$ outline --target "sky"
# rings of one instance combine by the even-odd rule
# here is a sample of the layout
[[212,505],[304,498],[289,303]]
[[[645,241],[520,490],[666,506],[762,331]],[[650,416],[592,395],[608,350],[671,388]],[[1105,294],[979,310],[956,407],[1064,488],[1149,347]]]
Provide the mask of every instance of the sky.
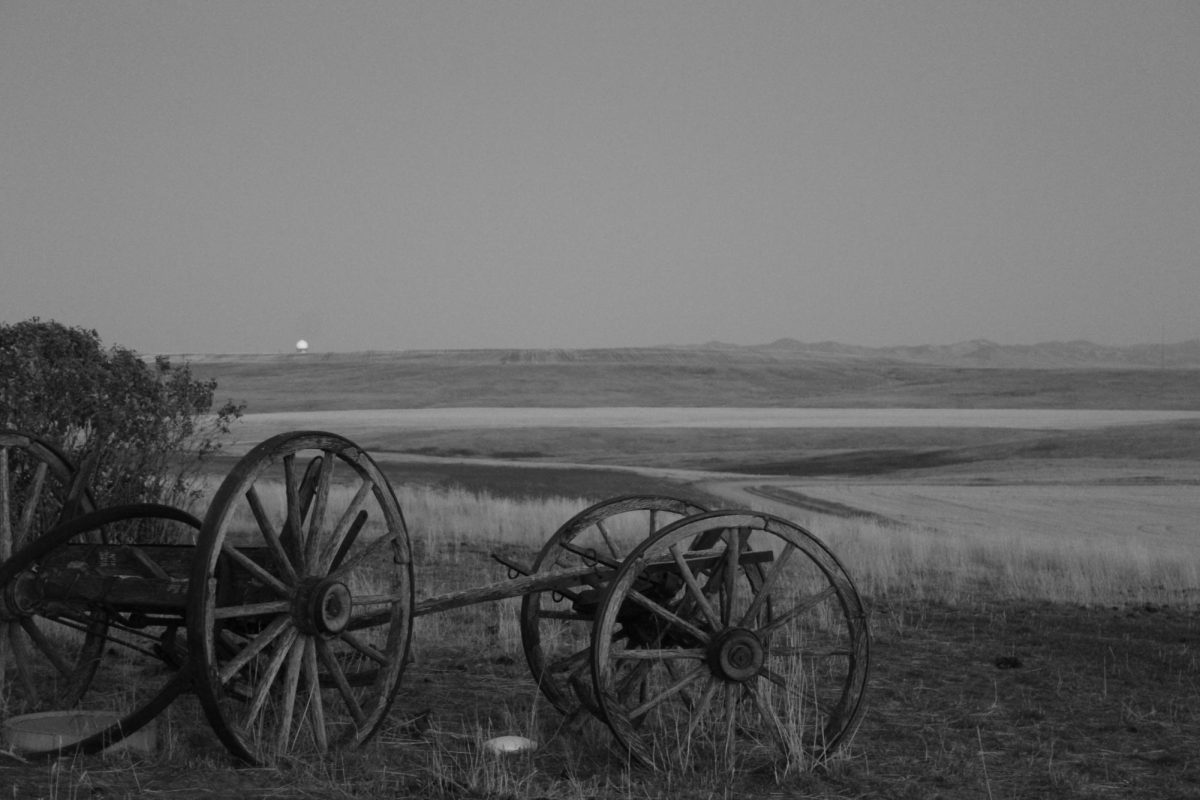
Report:
[[575,348],[829,340],[868,346],[946,344],[981,338],[1009,344],[1081,339],[1112,345],[1200,339],[1200,2],[1143,0],[801,2],[565,2],[59,2],[0,0],[0,323],[35,317],[95,329],[104,341],[148,353],[289,352],[301,337],[316,351],[499,348]]

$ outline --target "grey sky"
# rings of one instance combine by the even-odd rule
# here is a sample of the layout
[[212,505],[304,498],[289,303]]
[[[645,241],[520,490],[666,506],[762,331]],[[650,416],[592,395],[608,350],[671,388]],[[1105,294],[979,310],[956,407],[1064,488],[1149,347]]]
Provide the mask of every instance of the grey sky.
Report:
[[275,352],[305,336],[316,350],[500,347],[604,347],[725,341],[748,344],[789,337],[871,345],[941,343],[984,337],[1007,343],[1083,338],[1114,344],[1200,337],[1200,2],[694,2],[584,3],[0,2],[0,322],[36,316],[96,328],[105,340],[148,352]]

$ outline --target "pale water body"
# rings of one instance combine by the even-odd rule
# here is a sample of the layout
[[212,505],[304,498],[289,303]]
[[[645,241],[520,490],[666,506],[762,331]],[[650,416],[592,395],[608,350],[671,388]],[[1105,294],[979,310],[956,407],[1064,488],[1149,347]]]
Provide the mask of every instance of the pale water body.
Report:
[[342,431],[385,428],[432,429],[569,427],[594,428],[901,428],[905,427],[1064,430],[1157,423],[1200,418],[1200,411],[1061,409],[908,409],[683,407],[499,408],[467,407],[289,412],[247,414],[242,421],[245,427],[273,432],[307,429]]

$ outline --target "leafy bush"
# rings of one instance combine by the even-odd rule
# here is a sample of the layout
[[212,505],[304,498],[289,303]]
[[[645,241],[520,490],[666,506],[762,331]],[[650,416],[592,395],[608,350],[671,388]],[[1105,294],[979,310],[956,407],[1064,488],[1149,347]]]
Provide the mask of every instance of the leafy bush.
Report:
[[194,479],[205,460],[221,450],[220,438],[241,415],[245,405],[228,402],[213,412],[216,381],[194,378],[188,365],[175,366],[161,355],[151,364],[132,350],[117,346],[105,349],[95,331],[34,318],[14,324],[0,324],[0,427],[14,428],[49,439],[78,464],[90,455],[96,458],[91,484],[98,506],[138,502],[159,502],[185,506],[198,494]]

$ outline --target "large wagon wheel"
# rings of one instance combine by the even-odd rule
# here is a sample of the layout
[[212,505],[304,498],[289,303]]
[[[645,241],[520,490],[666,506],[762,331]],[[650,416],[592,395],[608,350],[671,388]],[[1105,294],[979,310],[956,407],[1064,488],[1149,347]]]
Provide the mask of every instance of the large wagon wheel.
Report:
[[[160,646],[181,618],[181,603],[170,623],[157,615],[114,608],[109,565],[119,556],[136,567],[122,579],[141,577],[155,584],[154,591],[169,602],[174,587],[181,598],[186,579],[170,580],[155,561],[136,545],[140,542],[192,545],[201,523],[189,513],[156,503],[105,508],[72,518],[25,546],[0,566],[0,615],[28,641],[21,647],[9,689],[9,712],[13,714],[72,710],[107,712],[113,720],[77,743],[37,754],[93,753],[137,731],[165,708],[185,687],[185,681],[162,661]],[[100,544],[102,538],[120,540],[124,545]]]
[[[94,505],[85,485],[85,479],[58,449],[46,441],[20,431],[0,430],[0,565],[62,521],[76,514],[91,511]],[[28,663],[31,649],[37,646],[17,618],[8,619],[0,606],[0,699],[5,695],[5,686],[20,678],[19,669],[22,662]],[[80,693],[86,688],[87,679],[81,676],[72,685]],[[68,705],[79,697],[68,694],[59,697],[59,701]],[[88,644],[98,654],[101,643],[97,638]]]
[[[520,615],[523,648],[533,676],[545,696],[562,713],[571,714],[580,708],[580,686],[588,694],[592,625],[607,586],[607,580],[596,574],[579,579],[577,585],[526,594],[523,598]],[[691,501],[658,495],[631,495],[605,500],[582,511],[563,524],[546,542],[533,564],[533,573],[547,573],[594,563],[611,573],[630,551],[666,525],[705,510]]]
[[687,518],[663,530],[631,553],[613,578],[593,632],[593,686],[604,717],[618,740],[643,764],[660,767],[701,764],[740,769],[802,765],[829,754],[853,732],[861,709],[869,662],[869,635],[864,607],[848,574],[834,555],[808,531],[775,516],[739,512],[714,512]]
[[393,491],[377,465],[351,441],[325,432],[298,432],[276,436],[257,446],[237,464],[217,490],[204,521],[189,588],[188,640],[197,693],[212,727],[233,754],[251,763],[271,762],[287,754],[306,755],[364,743],[380,726],[398,688],[409,645],[413,603],[413,576],[408,533]]

